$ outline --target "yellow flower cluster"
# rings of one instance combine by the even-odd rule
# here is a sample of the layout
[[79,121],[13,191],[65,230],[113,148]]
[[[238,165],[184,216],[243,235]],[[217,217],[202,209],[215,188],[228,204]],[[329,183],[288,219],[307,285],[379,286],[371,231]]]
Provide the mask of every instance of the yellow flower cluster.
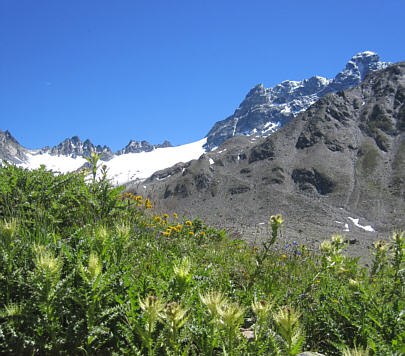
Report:
[[158,216],[152,215],[153,218],[158,224],[163,225],[168,225],[168,221],[169,215],[167,214],[162,215],[164,216]]
[[183,227],[181,224],[179,224],[175,226],[171,226],[169,225],[166,230],[163,234],[163,235],[168,236],[172,234],[173,233],[177,233],[181,232],[181,231]]
[[146,199],[145,202],[145,206],[147,209],[151,209],[152,207],[152,205],[149,199]]
[[149,199],[145,199],[141,196],[137,196],[131,193],[123,193],[118,196],[123,202],[127,202],[129,206],[132,202],[136,203],[137,206],[143,206],[147,209],[151,209],[152,207],[152,205]]
[[161,216],[152,215],[153,220],[159,225],[165,229],[161,232],[163,236],[172,236],[175,234],[183,232],[184,233],[191,237],[195,235],[199,237],[205,237],[206,233],[205,231],[201,231],[196,235],[193,229],[193,225],[192,221],[186,220],[183,225],[174,221],[179,219],[179,218],[177,213],[173,213],[173,220],[170,220],[170,215],[166,213]]

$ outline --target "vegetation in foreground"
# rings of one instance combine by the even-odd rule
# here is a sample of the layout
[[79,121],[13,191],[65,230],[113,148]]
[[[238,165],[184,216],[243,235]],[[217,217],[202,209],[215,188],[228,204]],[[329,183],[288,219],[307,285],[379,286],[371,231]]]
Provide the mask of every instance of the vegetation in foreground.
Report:
[[281,253],[272,249],[283,223],[281,216],[270,217],[269,235],[263,246],[249,246],[243,241],[230,240],[225,233],[206,226],[199,220],[190,221],[174,215],[155,216],[150,200],[128,194],[120,195],[120,189],[111,187],[104,172],[101,179],[96,179],[97,156],[90,159],[93,166],[93,180],[86,182],[86,173],[57,175],[44,169],[29,171],[6,164],[0,171],[0,354],[21,355],[82,355],[295,355],[304,350],[318,351],[327,355],[399,355],[405,353],[405,239],[403,233],[394,233],[390,240],[377,242],[372,248],[372,265],[368,269],[358,264],[358,259],[344,257],[345,240],[338,235],[324,241],[316,255],[291,240]]

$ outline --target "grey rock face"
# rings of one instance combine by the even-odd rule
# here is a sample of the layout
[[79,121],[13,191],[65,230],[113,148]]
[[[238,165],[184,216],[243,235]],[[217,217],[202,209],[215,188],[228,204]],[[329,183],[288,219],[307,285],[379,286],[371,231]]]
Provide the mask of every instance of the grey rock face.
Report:
[[374,71],[386,68],[390,63],[386,62],[381,62],[378,55],[370,51],[366,51],[358,54],[353,57],[347,64],[344,70],[338,74],[337,74],[332,83],[333,91],[344,90],[359,84],[365,77],[370,71]]
[[57,155],[72,156],[74,159],[78,156],[90,156],[92,152],[96,152],[97,154],[102,155],[102,160],[107,160],[112,157],[112,153],[109,147],[105,146],[98,145],[96,146],[92,144],[90,140],[86,139],[83,143],[78,136],[74,136],[66,139],[58,145],[52,148],[46,147],[42,149],[39,153],[48,153],[52,155]]
[[26,159],[26,155],[27,150],[19,144],[17,140],[7,130],[4,132],[0,130],[0,161],[5,160],[11,163],[17,164],[22,162]]
[[[46,147],[39,152],[42,153],[49,153],[52,155],[60,155],[71,156],[74,158],[78,156],[89,156],[92,152],[96,152],[97,154],[102,155],[101,159],[106,161],[112,158],[114,154],[108,146],[94,145],[87,138],[83,143],[78,136],[74,136],[74,137],[66,139],[58,145],[52,148]],[[118,155],[129,153],[149,152],[157,148],[172,147],[171,143],[165,140],[162,144],[152,145],[146,141],[137,141],[131,140],[126,147],[114,153]]]
[[[351,244],[350,249],[353,254],[366,253],[371,242],[389,236],[394,229],[405,230],[405,103],[405,62],[370,73],[361,84],[348,90],[328,94],[269,137],[237,136],[224,142],[220,149],[204,154],[198,159],[160,172],[146,181],[128,188],[136,193],[149,197],[163,211],[175,211],[191,218],[200,217],[210,224],[227,230],[236,237],[252,241],[267,236],[265,228],[270,215],[282,213],[286,221],[283,236],[291,241],[295,240],[310,246],[336,233],[342,233]],[[352,219],[360,218],[359,224],[355,224]]]
[[116,152],[117,155],[132,153],[149,152],[157,148],[161,148],[172,147],[171,143],[169,141],[165,141],[161,144],[153,145],[146,141],[138,141],[130,140],[130,141],[126,147]]
[[240,135],[267,136],[288,122],[300,112],[306,109],[320,98],[329,93],[347,89],[359,84],[369,72],[385,68],[391,63],[381,62],[377,54],[367,51],[355,55],[347,64],[344,70],[333,79],[316,76],[300,81],[285,81],[272,88],[266,88],[261,84],[254,87],[235,111],[233,115],[224,120],[217,122],[207,135],[206,151],[209,151],[223,143],[227,139]]

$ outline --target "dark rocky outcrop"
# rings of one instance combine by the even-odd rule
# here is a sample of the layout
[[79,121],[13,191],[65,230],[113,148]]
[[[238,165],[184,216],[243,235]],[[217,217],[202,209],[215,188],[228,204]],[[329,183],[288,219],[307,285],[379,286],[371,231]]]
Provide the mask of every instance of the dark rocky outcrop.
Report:
[[291,176],[295,184],[297,184],[300,190],[305,191],[311,191],[315,190],[318,194],[323,195],[334,192],[333,191],[335,184],[331,178],[324,175],[320,173],[315,169],[310,170],[306,169],[294,169]]

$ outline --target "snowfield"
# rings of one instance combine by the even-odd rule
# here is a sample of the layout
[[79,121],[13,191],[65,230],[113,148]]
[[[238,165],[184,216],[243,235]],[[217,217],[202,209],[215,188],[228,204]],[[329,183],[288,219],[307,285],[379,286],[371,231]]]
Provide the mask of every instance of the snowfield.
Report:
[[116,156],[106,163],[108,171],[108,177],[112,180],[114,184],[122,184],[136,179],[140,180],[144,180],[150,176],[155,172],[172,166],[180,162],[187,162],[194,159],[198,159],[205,151],[203,146],[206,142],[206,138],[202,139],[202,140],[192,143],[174,147],[158,148],[150,152],[132,153]]
[[[187,162],[194,159],[198,159],[206,150],[202,147],[206,142],[206,138],[192,143],[174,147],[158,148],[150,152],[132,153],[116,155],[110,160],[106,162],[101,161],[100,166],[105,164],[107,167],[107,177],[111,179],[112,183],[118,185],[126,183],[133,180],[144,180],[150,176],[155,172],[172,166],[180,162]],[[27,154],[28,161],[20,164],[21,167],[29,169],[36,169],[43,165],[49,170],[62,173],[72,172],[80,168],[87,161],[81,157],[74,158],[70,156],[54,156],[47,153],[40,154],[33,152]]]
[[41,165],[45,165],[47,170],[51,170],[56,172],[65,173],[74,171],[78,169],[88,161],[82,157],[78,157],[74,158],[69,156],[60,155],[60,156],[55,155],[51,155],[48,153],[39,154],[41,153],[28,153],[27,156],[28,160],[18,166],[29,169],[38,169]]

